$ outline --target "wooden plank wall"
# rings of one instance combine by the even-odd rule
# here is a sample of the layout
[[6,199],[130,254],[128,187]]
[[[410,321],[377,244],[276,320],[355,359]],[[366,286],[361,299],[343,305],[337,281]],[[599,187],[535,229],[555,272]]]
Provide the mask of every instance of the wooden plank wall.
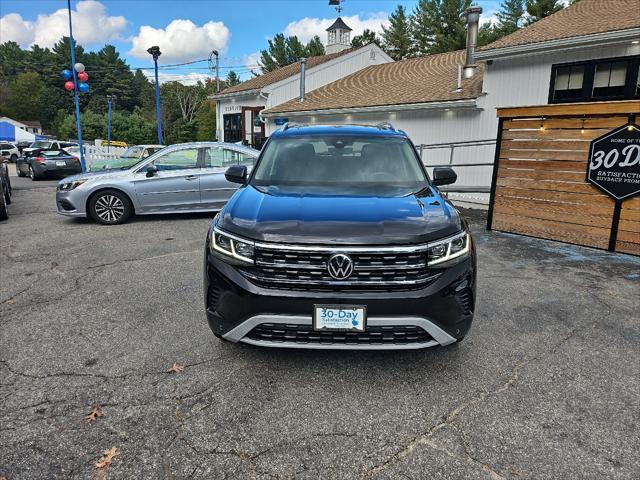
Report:
[[[502,118],[502,128],[492,200],[491,229],[606,249],[609,245],[615,201],[585,180],[590,141],[628,122],[629,115],[640,109],[640,102],[608,102],[610,103],[558,105],[499,109],[498,115]],[[624,201],[621,212],[616,247],[617,251],[640,255],[640,198]]]

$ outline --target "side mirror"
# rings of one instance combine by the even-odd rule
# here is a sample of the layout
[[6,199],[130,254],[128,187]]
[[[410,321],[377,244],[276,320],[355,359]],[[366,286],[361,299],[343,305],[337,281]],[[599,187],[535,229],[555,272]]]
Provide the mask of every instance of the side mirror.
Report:
[[446,167],[438,167],[434,168],[433,175],[433,184],[437,186],[447,185],[455,183],[457,179],[457,175],[453,169]]
[[157,166],[153,165],[149,165],[146,169],[146,177],[150,178],[151,177],[155,176],[157,174],[158,170]]
[[225,177],[229,182],[241,184],[243,185],[246,184],[247,176],[247,167],[240,165],[235,165],[228,168],[225,173]]

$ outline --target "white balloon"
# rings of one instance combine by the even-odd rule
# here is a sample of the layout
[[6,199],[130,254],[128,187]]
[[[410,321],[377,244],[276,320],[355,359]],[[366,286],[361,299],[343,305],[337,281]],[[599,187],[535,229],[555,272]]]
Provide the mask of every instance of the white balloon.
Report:
[[85,66],[81,63],[76,63],[74,67],[76,71],[76,72],[80,73],[85,71]]

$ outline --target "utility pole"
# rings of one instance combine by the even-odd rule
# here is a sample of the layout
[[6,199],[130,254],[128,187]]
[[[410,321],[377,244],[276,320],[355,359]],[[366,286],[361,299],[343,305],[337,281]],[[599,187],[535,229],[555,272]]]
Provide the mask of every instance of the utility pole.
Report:
[[86,166],[82,138],[81,122],[79,102],[78,91],[78,81],[76,68],[75,45],[72,29],[71,10],[71,0],[67,0],[68,6],[69,27],[70,41],[71,59],[74,88],[74,95],[76,118],[76,124],[78,139],[78,143],[80,152],[81,170],[83,175],[86,174]]
[[212,51],[209,57],[209,69],[212,70],[213,57],[215,56],[215,65],[214,63],[213,69],[215,73],[216,81],[216,94],[219,94],[220,90],[219,66],[219,52],[216,50],[212,50]]
[[117,97],[114,95],[107,95],[108,105],[108,129],[107,133],[108,139],[107,148],[108,146],[108,152],[110,151],[111,137],[111,119],[112,107],[112,103],[115,103]]
[[159,46],[153,46],[146,50],[153,57],[155,69],[155,92],[156,100],[157,122],[157,130],[158,142],[161,146],[163,144],[162,133],[161,115],[160,98],[159,84],[158,75],[158,65],[157,61],[161,53]]

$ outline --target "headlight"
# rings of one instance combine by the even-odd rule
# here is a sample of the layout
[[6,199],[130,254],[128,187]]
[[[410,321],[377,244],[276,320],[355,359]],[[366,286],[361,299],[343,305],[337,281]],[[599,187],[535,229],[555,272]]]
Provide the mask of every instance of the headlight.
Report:
[[218,253],[241,262],[253,264],[254,262],[254,246],[253,242],[242,240],[237,237],[224,233],[216,228],[214,228],[211,238],[210,248],[214,254]]
[[470,250],[470,244],[471,240],[470,236],[467,232],[463,232],[452,237],[430,244],[427,253],[427,262],[428,266],[434,266],[458,258],[462,258],[467,256]]
[[88,180],[77,180],[75,181],[69,182],[62,184],[58,185],[58,190],[65,191],[72,190],[85,183]]

